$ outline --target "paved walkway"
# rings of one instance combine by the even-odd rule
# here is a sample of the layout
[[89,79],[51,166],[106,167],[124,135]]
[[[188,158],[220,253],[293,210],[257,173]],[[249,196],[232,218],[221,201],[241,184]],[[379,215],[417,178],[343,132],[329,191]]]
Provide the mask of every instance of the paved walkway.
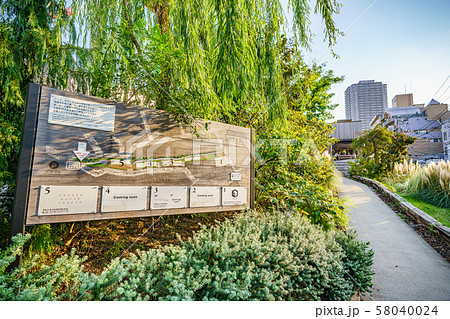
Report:
[[374,263],[373,268],[374,272],[372,294],[364,296],[363,300],[450,300],[450,265],[393,211],[367,186],[358,182],[345,178],[339,195],[344,198],[348,197],[357,207],[350,207],[350,226],[357,231],[359,240],[370,242],[370,246],[374,251]]

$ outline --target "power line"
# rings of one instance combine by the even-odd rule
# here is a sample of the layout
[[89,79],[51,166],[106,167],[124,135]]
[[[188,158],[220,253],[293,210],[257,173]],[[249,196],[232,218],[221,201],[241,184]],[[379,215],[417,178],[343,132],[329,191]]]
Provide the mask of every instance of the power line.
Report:
[[450,84],[447,88],[437,99],[438,100],[445,94],[450,87]]
[[440,90],[445,84],[450,77],[450,73],[448,76],[436,92],[435,92],[430,100],[434,98],[434,97]]
[[[354,26],[376,3],[380,0],[375,0],[365,11],[360,14],[360,15],[347,29],[336,39],[335,44]],[[322,57],[322,56],[326,54],[329,50],[330,52],[331,47],[329,47],[326,51],[321,54],[317,60],[318,62]],[[449,76],[450,78],[450,75]]]

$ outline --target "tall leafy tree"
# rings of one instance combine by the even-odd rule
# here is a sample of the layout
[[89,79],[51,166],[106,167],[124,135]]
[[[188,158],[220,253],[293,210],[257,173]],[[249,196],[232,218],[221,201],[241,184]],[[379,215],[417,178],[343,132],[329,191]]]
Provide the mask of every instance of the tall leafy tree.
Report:
[[[270,126],[286,118],[288,112],[284,92],[291,84],[283,81],[282,58],[282,35],[287,22],[279,0],[100,0],[76,0],[68,2],[63,0],[0,0],[0,50],[2,57],[0,62],[1,132],[0,178],[3,182],[13,180],[16,164],[27,82],[32,81],[58,88],[67,89],[130,103],[153,105],[170,111],[181,120],[190,121],[194,116],[248,126]],[[339,10],[339,4],[334,0],[317,0],[314,7],[306,0],[292,1],[288,3],[292,12],[295,40],[298,46],[307,47],[311,39],[309,17],[312,12],[322,15],[325,27],[325,38],[331,46],[338,33],[332,18]]]
[[[65,1],[59,0],[44,0],[40,1],[22,0],[0,0],[0,147],[0,185],[2,192],[6,191],[13,192],[16,173],[22,128],[23,115],[26,97],[27,82],[37,82],[60,88],[74,89],[72,79],[77,76],[76,72],[77,60],[82,58],[84,49],[75,45],[75,27],[71,13],[65,6]],[[11,210],[11,202],[2,198],[0,210],[0,247],[6,243],[8,236],[9,215]],[[82,86],[85,82],[83,77],[79,75],[77,84]]]
[[358,154],[358,159],[351,167],[351,173],[372,178],[378,178],[383,177],[392,172],[395,163],[402,162],[408,158],[408,154],[407,149],[409,145],[415,142],[416,138],[404,134],[390,131],[385,127],[378,125],[372,129],[364,131],[363,134],[352,142],[352,148],[356,150]]
[[[15,178],[15,170],[17,162],[26,94],[27,82],[33,82],[44,83],[53,87],[73,89],[73,77],[75,76],[77,61],[81,58],[83,49],[75,45],[75,26],[71,17],[71,12],[65,6],[65,1],[45,1],[1,0],[0,5],[0,116],[0,183],[12,184]],[[84,81],[81,75],[78,79],[77,84],[83,86]]]
[[[282,94],[284,85],[280,65],[281,38],[286,22],[279,0],[236,0],[138,1],[134,0],[106,1],[88,0],[77,2],[79,22],[86,37],[85,47],[95,48],[96,52],[131,65],[135,63],[140,71],[136,80],[121,89],[126,90],[132,85],[146,87],[149,95],[156,100],[158,107],[184,112],[197,116],[229,122],[239,121],[240,115],[263,114],[262,120],[272,122],[286,116],[286,106]],[[321,15],[325,21],[326,37],[330,44],[334,42],[338,33],[332,19],[340,7],[335,1],[319,0],[313,9],[308,1],[289,1],[294,17],[293,22],[297,44],[307,46],[311,37],[308,26],[311,10]],[[155,62],[170,61],[169,65]],[[140,87],[137,91],[147,93]],[[155,30],[155,26],[160,32],[159,36]]]
[[[321,66],[308,67],[300,62],[300,49],[294,52],[290,78],[286,78],[284,56],[285,44],[283,36],[287,23],[280,0],[12,0],[0,0],[0,184],[13,188],[20,142],[27,83],[31,81],[56,88],[80,92],[118,101],[169,110],[180,122],[188,124],[197,117],[256,128],[261,137],[284,136],[279,132],[298,129],[306,123],[316,123],[321,133],[329,129],[323,122],[329,98],[326,92],[335,79],[331,74],[326,74]],[[288,5],[293,14],[294,42],[298,48],[307,48],[311,40],[309,17],[313,12],[323,17],[326,42],[333,44],[339,31],[335,27],[333,17],[340,9],[336,0],[291,0]]]

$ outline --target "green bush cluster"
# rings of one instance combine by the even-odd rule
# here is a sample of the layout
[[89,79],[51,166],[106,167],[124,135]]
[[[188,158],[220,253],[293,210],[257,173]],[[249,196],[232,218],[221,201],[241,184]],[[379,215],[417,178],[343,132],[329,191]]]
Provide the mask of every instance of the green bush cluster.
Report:
[[360,176],[372,179],[380,179],[386,172],[386,168],[382,162],[377,163],[373,158],[362,157],[357,159],[357,160],[353,162],[349,162],[349,174],[352,175]]
[[313,223],[324,227],[324,229],[330,229],[334,228],[338,225],[346,229],[348,222],[348,217],[346,208],[347,204],[346,200],[333,196],[324,186],[313,184],[302,177],[286,170],[285,173],[285,179],[270,180],[264,184],[264,188],[259,190],[257,199],[260,206],[276,210],[294,210],[301,213]]
[[295,210],[300,212],[313,223],[320,225],[327,229],[334,228],[338,225],[347,227],[346,202],[336,196],[339,184],[342,180],[342,175],[334,167],[329,156],[324,155],[329,139],[311,129],[316,136],[309,136],[310,132],[304,132],[303,129],[297,132],[293,129],[286,132],[276,132],[271,135],[261,135],[257,149],[257,153],[256,188],[256,208],[261,211],[274,210]]
[[366,130],[361,136],[352,142],[352,148],[357,151],[358,157],[356,161],[350,164],[349,171],[350,175],[356,175],[374,179],[378,179],[385,177],[393,171],[395,164],[403,161],[408,158],[408,154],[407,149],[409,145],[415,142],[416,138],[404,134],[400,132],[396,132],[390,131],[385,127],[379,125],[370,130]]
[[142,252],[125,259],[116,259],[98,275],[82,271],[82,260],[73,253],[58,259],[51,265],[38,267],[32,260],[12,272],[6,272],[6,268],[18,253],[27,237],[17,237],[13,245],[0,254],[0,300],[7,300],[348,300],[357,290],[366,291],[371,287],[371,269],[373,253],[366,244],[355,239],[355,235],[334,231],[324,232],[319,226],[313,225],[296,212],[263,214],[249,212],[221,223],[214,229],[203,228],[190,239],[178,245]]

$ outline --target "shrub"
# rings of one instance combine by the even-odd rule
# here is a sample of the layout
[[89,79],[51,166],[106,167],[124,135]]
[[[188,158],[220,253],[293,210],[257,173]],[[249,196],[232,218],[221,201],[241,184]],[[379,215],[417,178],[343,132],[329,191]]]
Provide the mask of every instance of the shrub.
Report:
[[362,157],[357,159],[357,160],[353,162],[349,162],[349,174],[354,175],[361,176],[373,179],[378,179],[382,177],[385,170],[382,163],[376,162],[374,158],[370,157]]
[[[258,206],[274,210],[295,210],[301,213],[313,223],[323,226],[326,229],[331,229],[339,225],[345,228],[348,224],[348,218],[346,206],[347,202],[343,199],[335,197],[327,189],[322,186],[313,184],[307,181],[303,178],[298,176],[290,176],[283,180],[275,181],[270,181],[265,184],[263,189],[257,189]],[[290,174],[287,171],[286,175]]]
[[38,255],[31,259],[24,262],[22,266],[8,272],[7,268],[21,252],[24,243],[29,239],[30,235],[24,236],[18,235],[13,239],[13,243],[4,251],[0,253],[0,300],[71,300],[77,293],[76,289],[80,286],[82,281],[86,278],[86,274],[83,273],[81,264],[84,260],[75,255],[74,251],[69,254],[57,259],[52,265],[46,265],[38,266],[37,260],[40,259]]
[[406,158],[403,162],[394,164],[394,168],[392,173],[385,177],[380,180],[393,190],[398,190],[403,188],[404,190],[405,185],[408,181],[413,175],[421,170],[421,166],[418,164],[411,161],[407,161]]
[[[369,244],[358,240],[356,232],[352,231],[348,235],[341,232],[336,233],[335,238],[337,242],[342,248],[346,256],[343,258],[344,278],[347,282],[353,282],[353,286],[352,295],[357,287],[361,291],[365,291],[373,285],[371,281],[373,273],[371,267],[373,263],[373,251],[368,249]],[[342,293],[342,289],[336,289],[334,293]],[[345,299],[344,296],[337,298],[340,295],[335,295],[336,299]]]
[[395,163],[399,163],[406,159],[408,154],[407,149],[408,145],[412,144],[417,139],[399,132],[393,132],[379,125],[370,130],[366,130],[361,136],[352,142],[352,148],[358,151],[358,159],[350,165],[349,174],[379,179],[388,175],[394,168]]
[[[305,140],[294,143],[282,142],[280,140],[264,139],[258,147],[258,155],[264,162],[256,169],[256,209],[262,211],[273,210],[277,211],[286,210],[295,210],[301,212],[313,223],[321,225],[328,229],[339,225],[345,228],[347,224],[346,205],[345,201],[332,195],[337,191],[338,185],[342,180],[342,176],[334,169],[329,156],[322,155],[312,146],[313,142]],[[284,146],[283,152],[279,149]]]
[[0,255],[0,299],[5,300],[322,300],[347,300],[358,290],[368,290],[371,286],[371,268],[373,253],[366,244],[356,240],[354,235],[335,231],[324,232],[319,226],[313,225],[296,212],[264,214],[250,212],[222,222],[212,230],[203,228],[188,241],[182,242],[180,246],[172,246],[138,253],[126,259],[116,259],[99,275],[84,273],[81,265],[82,259],[73,254],[57,259],[54,264],[40,268],[32,261],[9,273],[4,270],[24,243],[24,237],[17,237],[11,247]]

